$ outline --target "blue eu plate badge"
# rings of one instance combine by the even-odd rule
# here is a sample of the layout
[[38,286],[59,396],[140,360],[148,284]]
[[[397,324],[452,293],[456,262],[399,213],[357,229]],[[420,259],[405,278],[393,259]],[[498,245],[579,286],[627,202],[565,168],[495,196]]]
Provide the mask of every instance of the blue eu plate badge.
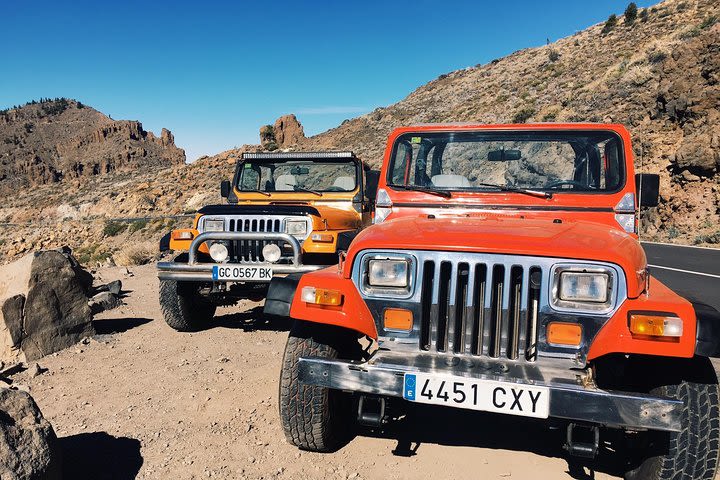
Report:
[[219,274],[219,267],[216,265],[214,265],[212,269],[212,279],[214,280],[218,280]]
[[415,401],[416,395],[416,376],[413,374],[404,374],[404,386],[403,397],[407,400]]

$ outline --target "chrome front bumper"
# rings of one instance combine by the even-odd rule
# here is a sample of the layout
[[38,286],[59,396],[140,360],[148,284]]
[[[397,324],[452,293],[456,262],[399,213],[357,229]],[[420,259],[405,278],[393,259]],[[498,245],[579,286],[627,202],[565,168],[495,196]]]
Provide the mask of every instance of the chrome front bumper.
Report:
[[[191,281],[209,282],[218,281],[213,279],[212,271],[213,265],[205,263],[197,263],[198,249],[204,242],[211,240],[226,240],[231,241],[240,240],[263,241],[281,241],[290,245],[293,251],[291,263],[282,263],[274,264],[258,262],[245,262],[241,265],[273,268],[273,274],[307,273],[323,267],[315,265],[303,265],[300,259],[301,247],[299,241],[291,235],[283,233],[259,232],[235,232],[225,231],[221,232],[206,232],[198,235],[192,242],[188,251],[188,263],[170,262],[157,262],[158,276],[160,280]],[[234,264],[226,264],[230,267]]]
[[357,363],[319,358],[301,358],[299,364],[299,379],[301,383],[348,391],[403,398],[404,373],[432,373],[547,387],[550,391],[549,416],[558,418],[592,423],[611,427],[650,430],[679,431],[683,404],[678,400],[633,393],[603,390],[583,385],[580,378],[582,372],[551,365],[540,367],[535,364],[479,359],[464,360],[459,357],[422,354],[414,356],[392,354],[381,352],[365,363]]

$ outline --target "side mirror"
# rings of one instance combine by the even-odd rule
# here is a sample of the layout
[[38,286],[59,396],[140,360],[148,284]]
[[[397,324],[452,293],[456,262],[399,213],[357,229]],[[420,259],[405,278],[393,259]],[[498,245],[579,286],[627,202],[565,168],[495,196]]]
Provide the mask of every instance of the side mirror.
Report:
[[226,199],[229,197],[231,190],[231,182],[228,180],[222,180],[220,185],[220,189],[221,197]]
[[365,196],[372,202],[374,202],[376,198],[380,174],[380,171],[376,170],[370,170],[366,172],[365,183]]
[[635,177],[636,190],[638,195],[638,203],[640,207],[656,207],[659,202],[659,175],[655,174],[636,174]]

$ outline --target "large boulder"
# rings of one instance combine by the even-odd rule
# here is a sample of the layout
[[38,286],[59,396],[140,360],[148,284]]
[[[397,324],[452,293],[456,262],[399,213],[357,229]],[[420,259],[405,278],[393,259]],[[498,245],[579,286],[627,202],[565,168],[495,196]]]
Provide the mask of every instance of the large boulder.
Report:
[[92,276],[82,268],[69,252],[57,251],[39,251],[28,255],[12,263],[0,267],[0,361],[7,363],[31,361],[74,344],[83,338],[94,334],[91,311],[88,302],[88,294],[92,285]]
[[53,480],[61,478],[61,462],[57,438],[51,425],[42,415],[37,405],[29,394],[22,391],[5,388],[0,388],[0,478],[4,480]]

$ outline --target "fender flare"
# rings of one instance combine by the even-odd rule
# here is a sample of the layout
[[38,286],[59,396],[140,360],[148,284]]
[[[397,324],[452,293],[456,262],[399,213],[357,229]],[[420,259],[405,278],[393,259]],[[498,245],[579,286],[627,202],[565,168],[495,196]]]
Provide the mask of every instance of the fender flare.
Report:
[[272,315],[276,316],[289,317],[291,305],[301,277],[303,273],[296,273],[281,277],[273,277],[269,285],[264,307],[262,312],[266,315]]
[[696,339],[695,354],[699,356],[720,358],[720,312],[711,306],[697,302],[691,302],[695,311],[697,324],[696,331]]

